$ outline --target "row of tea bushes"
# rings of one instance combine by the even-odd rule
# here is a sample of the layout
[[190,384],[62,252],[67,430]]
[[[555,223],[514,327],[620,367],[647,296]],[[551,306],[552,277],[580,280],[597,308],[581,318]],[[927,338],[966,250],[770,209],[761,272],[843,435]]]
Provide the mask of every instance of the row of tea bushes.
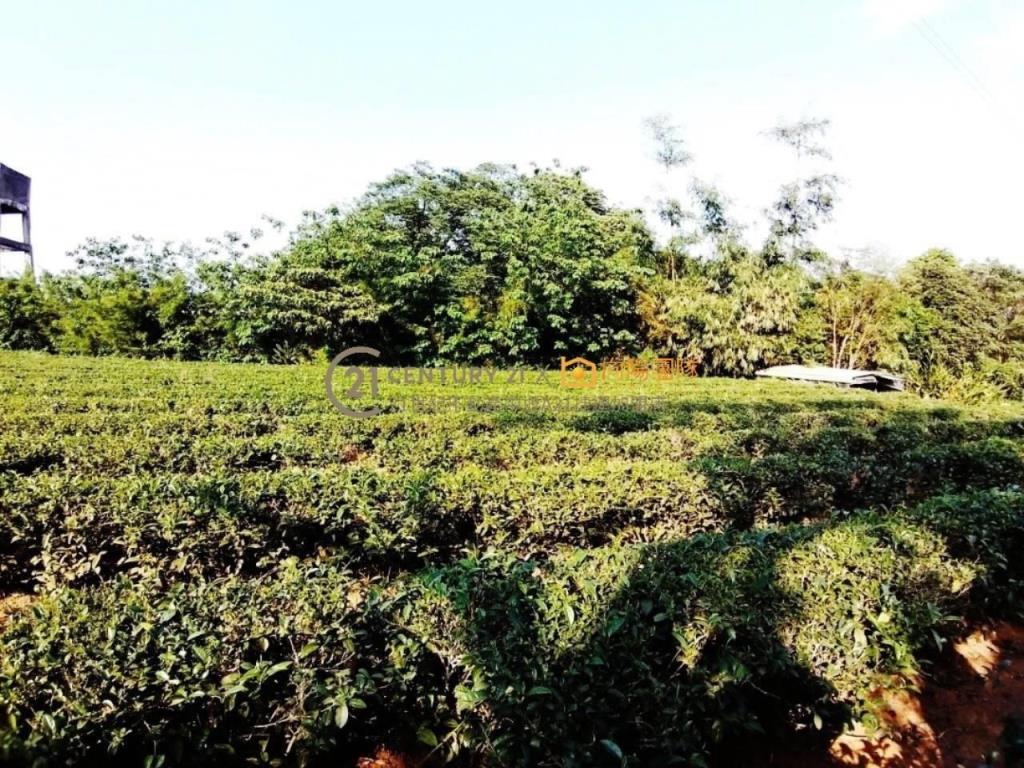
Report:
[[[870,690],[906,680],[937,641],[957,632],[956,614],[990,617],[1019,613],[1024,409],[1009,403],[971,407],[773,382],[689,380],[644,384],[655,398],[638,403],[635,388],[620,383],[594,393],[534,384],[383,388],[378,418],[346,420],[326,404],[322,369],[65,358],[1,353],[0,358],[0,765],[116,760],[139,764],[346,764],[382,745],[437,762],[449,756],[464,765],[656,765],[713,760],[720,743],[757,729],[826,734],[854,716],[871,719]],[[5,594],[31,592],[29,607],[8,618]]]
[[472,551],[451,564],[393,578],[357,575],[337,559],[289,558],[258,578],[234,576],[176,581],[145,567],[90,588],[57,587],[3,629],[0,662],[0,753],[7,762],[46,756],[58,761],[110,753],[129,760],[152,756],[187,765],[205,759],[303,760],[353,752],[384,743],[410,750],[513,764],[568,765],[617,764],[620,753],[642,765],[703,760],[729,736],[780,727],[780,719],[828,729],[855,715],[870,720],[871,690],[915,674],[921,653],[955,627],[953,613],[983,609],[991,616],[1020,610],[1024,533],[1024,493],[990,491],[938,497],[908,511],[851,514],[816,523],[693,537],[650,544],[616,542],[588,549],[560,548],[543,561],[493,549]]
[[446,558],[468,545],[501,547],[520,553],[541,553],[556,545],[592,546],[621,535],[644,541],[683,537],[693,533],[820,517],[836,510],[904,503],[941,491],[1010,486],[1024,476],[1021,444],[999,436],[973,443],[926,445],[895,453],[853,455],[841,445],[822,446],[812,455],[774,453],[761,457],[703,457],[689,461],[665,459],[603,459],[501,470],[468,463],[448,472],[429,470],[389,471],[352,462],[319,469],[288,468],[190,474],[172,472],[84,476],[64,470],[0,473],[0,585],[27,586],[34,580],[49,583],[101,578],[143,561],[182,573],[257,572],[283,556],[327,550],[359,560],[405,567]]

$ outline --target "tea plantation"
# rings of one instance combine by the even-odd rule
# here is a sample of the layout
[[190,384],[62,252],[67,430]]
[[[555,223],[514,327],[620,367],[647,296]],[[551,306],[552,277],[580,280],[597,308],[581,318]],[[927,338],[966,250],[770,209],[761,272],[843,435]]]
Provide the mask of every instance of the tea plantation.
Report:
[[429,764],[547,766],[717,764],[730,743],[760,734],[822,740],[857,719],[870,729],[878,690],[905,685],[968,620],[1019,617],[1024,603],[1024,405],[966,407],[919,399],[774,382],[684,378],[563,389],[556,377],[435,384],[381,384],[379,416],[353,420],[334,411],[324,394],[324,366],[267,366],[52,357],[33,353],[0,353],[0,605],[19,603],[0,614],[0,763],[18,766],[114,761],[134,765],[297,764],[349,766],[381,745]]

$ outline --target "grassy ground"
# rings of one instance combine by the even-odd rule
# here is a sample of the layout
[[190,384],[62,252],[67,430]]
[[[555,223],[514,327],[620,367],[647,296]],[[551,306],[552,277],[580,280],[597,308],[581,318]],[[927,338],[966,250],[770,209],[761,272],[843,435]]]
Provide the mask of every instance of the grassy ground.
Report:
[[512,765],[665,765],[723,761],[723,745],[749,732],[814,740],[835,733],[854,717],[871,727],[876,690],[900,686],[960,625],[960,616],[1013,617],[1021,610],[1019,549],[1024,543],[1024,408],[1010,404],[968,408],[916,399],[777,382],[694,379],[606,382],[586,391],[560,388],[557,372],[510,382],[508,372],[457,384],[396,383],[382,370],[377,417],[356,420],[338,414],[326,400],[323,366],[274,367],[72,358],[0,353],[0,598],[20,606],[0,622],[0,761],[22,763],[113,754],[137,762],[352,762],[380,745],[433,761]]

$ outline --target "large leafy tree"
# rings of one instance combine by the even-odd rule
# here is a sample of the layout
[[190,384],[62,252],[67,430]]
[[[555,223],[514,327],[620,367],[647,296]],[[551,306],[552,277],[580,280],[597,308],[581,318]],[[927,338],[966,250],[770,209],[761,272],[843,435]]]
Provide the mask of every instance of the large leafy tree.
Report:
[[905,350],[901,342],[906,332],[906,300],[891,281],[883,277],[849,269],[841,268],[826,277],[815,294],[815,308],[819,314],[820,330],[829,363],[832,367],[843,368],[884,367],[904,369],[907,363]]
[[379,315],[375,302],[364,291],[341,280],[338,274],[317,261],[316,255],[304,247],[269,259],[258,259],[249,264],[222,265],[204,270],[203,330],[219,338],[221,347],[234,359],[261,360],[283,363],[311,359],[321,352],[344,346],[359,336],[360,329],[372,325]]
[[468,173],[419,165],[375,185],[350,211],[313,219],[300,230],[286,259],[302,256],[327,273],[376,315],[377,323],[361,327],[361,341],[376,344],[395,361],[423,363],[447,359],[471,362],[549,361],[556,355],[589,354],[598,357],[637,345],[640,333],[636,305],[638,287],[653,259],[650,236],[637,214],[608,207],[603,195],[585,183],[580,173],[540,170],[526,175],[508,167],[487,165]]
[[1000,363],[1015,359],[1024,361],[1024,271],[1010,266],[993,262],[968,268],[968,274],[979,289],[982,297],[989,306],[994,333],[989,354]]
[[661,278],[652,282],[641,303],[653,347],[660,353],[699,358],[704,372],[719,375],[748,375],[761,367],[788,361],[795,353],[796,333],[808,286],[808,275],[795,264],[767,264],[759,253],[733,242],[710,261],[688,259],[676,280]]
[[169,244],[157,245],[145,238],[135,237],[128,241],[118,239],[103,241],[91,239],[70,254],[76,261],[78,271],[45,280],[43,286],[61,308],[55,344],[64,351],[94,354],[133,354],[148,355],[174,353],[165,343],[173,332],[189,322],[192,299],[188,278],[179,264],[184,254]]
[[991,353],[996,331],[997,313],[969,271],[962,267],[949,251],[933,249],[909,262],[900,275],[899,285],[906,294],[921,305],[912,318],[916,329],[908,342],[910,354],[925,367],[939,365],[957,372],[970,364],[977,363]]

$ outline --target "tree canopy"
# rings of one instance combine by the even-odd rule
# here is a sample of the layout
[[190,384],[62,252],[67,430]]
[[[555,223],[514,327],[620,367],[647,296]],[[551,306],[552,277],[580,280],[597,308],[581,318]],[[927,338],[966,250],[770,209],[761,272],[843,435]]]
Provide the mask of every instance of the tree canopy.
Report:
[[87,241],[71,253],[77,268],[60,275],[0,280],[0,348],[43,349],[59,352],[278,362],[325,359],[349,345],[368,344],[381,350],[387,363],[552,364],[558,357],[583,355],[595,360],[642,353],[690,358],[702,374],[749,375],[762,366],[798,362],[854,368],[885,367],[906,375],[919,392],[967,397],[1020,396],[1024,390],[1024,272],[1000,263],[964,265],[950,252],[935,248],[911,260],[895,275],[880,274],[824,252],[812,239],[836,206],[839,178],[828,168],[827,121],[811,120],[778,127],[769,135],[794,152],[803,175],[781,184],[777,198],[764,209],[766,240],[753,246],[731,214],[729,198],[713,185],[687,174],[691,153],[667,116],[648,120],[657,159],[674,189],[663,189],[653,212],[668,230],[661,243],[641,211],[617,208],[577,170],[518,168],[487,163],[471,170],[436,169],[424,163],[392,173],[347,207],[307,213],[284,248],[266,255],[252,246],[262,232],[230,233],[201,247],[155,243],[144,238]]

